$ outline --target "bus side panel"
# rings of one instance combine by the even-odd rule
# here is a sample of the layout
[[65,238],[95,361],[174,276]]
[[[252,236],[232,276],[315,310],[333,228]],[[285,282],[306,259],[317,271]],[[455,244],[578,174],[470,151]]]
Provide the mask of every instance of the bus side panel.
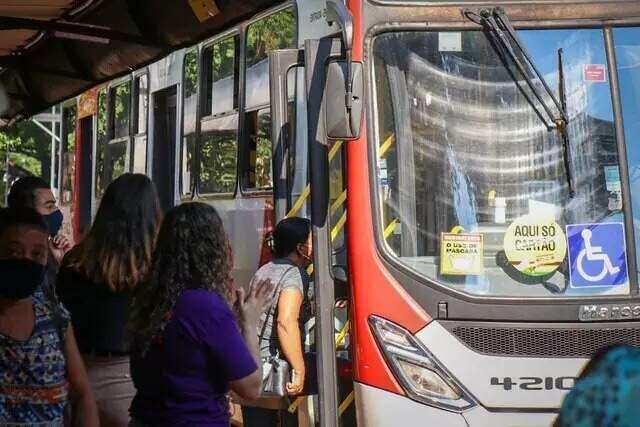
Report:
[[[349,266],[352,301],[351,305],[353,324],[352,336],[355,342],[353,354],[355,380],[379,388],[400,394],[404,394],[386,364],[378,348],[368,324],[368,315],[375,314],[393,321],[414,332],[423,328],[432,319],[409,296],[384,268],[377,253],[373,230],[373,223],[371,219],[368,156],[366,127],[364,123],[360,138],[347,144],[348,171],[347,176],[348,242]],[[353,57],[354,61],[363,61],[363,42],[361,9],[360,0],[351,0],[347,4],[354,17],[354,40]]]
[[[237,287],[247,287],[254,273],[259,267],[265,234],[268,230],[265,226],[265,207],[272,206],[271,197],[244,197],[240,196],[234,199],[211,199],[202,201],[212,206],[217,210],[223,221],[224,227],[232,247],[234,263],[232,276]],[[271,207],[271,215],[274,212]]]

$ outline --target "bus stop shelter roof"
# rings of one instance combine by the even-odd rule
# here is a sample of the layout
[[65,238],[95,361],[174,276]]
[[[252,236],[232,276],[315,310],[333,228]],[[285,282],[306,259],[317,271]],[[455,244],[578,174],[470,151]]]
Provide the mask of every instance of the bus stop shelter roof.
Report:
[[52,105],[76,95],[99,83],[110,80],[161,58],[176,49],[193,44],[279,1],[271,0],[0,0],[0,126],[41,111]]

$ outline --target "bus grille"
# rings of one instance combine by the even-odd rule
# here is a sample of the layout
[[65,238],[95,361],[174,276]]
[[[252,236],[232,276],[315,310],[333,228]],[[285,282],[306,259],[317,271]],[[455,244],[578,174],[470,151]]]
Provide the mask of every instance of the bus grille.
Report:
[[616,344],[625,344],[635,346],[640,346],[640,328],[610,328],[594,329],[542,328],[508,328],[486,327],[456,326],[453,330],[454,335],[469,347],[480,353],[490,355],[518,356],[527,357],[589,357],[604,347]]

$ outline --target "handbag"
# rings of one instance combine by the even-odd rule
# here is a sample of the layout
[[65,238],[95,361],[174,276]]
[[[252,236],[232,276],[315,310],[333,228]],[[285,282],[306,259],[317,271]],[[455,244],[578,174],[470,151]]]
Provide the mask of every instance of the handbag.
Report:
[[[281,358],[279,350],[277,350],[275,355],[266,358],[262,358],[262,395],[266,397],[282,397],[287,396],[286,385],[290,378],[290,368],[289,364],[285,359]],[[275,298],[270,307],[266,310],[266,314],[262,326],[260,334],[258,336],[261,342],[264,338],[264,334],[267,322],[269,316],[275,316],[275,310],[279,298]],[[281,283],[285,276],[293,269],[298,267],[291,267],[283,273],[276,287],[277,294],[279,297]],[[275,318],[273,324],[275,328]]]
[[289,363],[282,358],[278,355],[263,359],[262,369],[263,373],[262,379],[263,383],[262,394],[264,396],[283,397],[287,395],[286,385],[289,380],[290,374],[290,370]]

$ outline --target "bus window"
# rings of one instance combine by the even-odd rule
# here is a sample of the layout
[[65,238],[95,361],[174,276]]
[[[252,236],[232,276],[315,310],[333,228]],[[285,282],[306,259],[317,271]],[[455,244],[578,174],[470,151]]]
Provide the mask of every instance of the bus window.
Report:
[[[624,202],[615,189],[620,187],[617,146],[603,29],[519,30],[517,33],[556,95],[559,87],[558,57],[561,48],[568,117],[568,157],[575,194],[570,196],[564,159],[566,146],[559,132],[546,126],[533,108],[531,90],[520,85],[520,75],[505,65],[486,34],[480,31],[464,31],[446,35],[459,43],[444,46],[438,32],[389,32],[376,37],[373,50],[376,113],[378,118],[375,176],[380,210],[379,238],[389,257],[429,281],[461,292],[488,297],[544,297],[629,294],[630,287],[628,279],[615,286],[573,286],[565,263],[567,252],[566,228],[579,229],[582,224],[621,223]],[[541,88],[541,82],[534,78],[532,85]]]
[[214,43],[205,49],[203,63],[207,65],[208,69],[203,71],[207,77],[206,81],[205,94],[202,99],[210,116],[202,119],[199,153],[200,157],[200,163],[198,184],[200,194],[234,194],[236,184],[237,168],[238,116],[237,110],[238,76],[237,36],[230,36]]
[[107,144],[105,155],[105,165],[104,167],[105,181],[110,183],[122,174],[126,172],[126,151],[127,147],[126,142],[115,140],[117,141],[112,141]]
[[331,242],[334,252],[339,251],[344,245],[346,213],[346,181],[344,171],[344,154],[345,148],[342,141],[336,141],[332,144],[341,144],[330,161],[329,166],[329,196],[330,210],[329,221],[331,228]]
[[630,188],[635,229],[636,249],[637,256],[640,258],[640,147],[637,142],[640,138],[640,90],[640,27],[629,27],[627,28],[617,28],[613,30],[622,108],[629,174]]
[[131,82],[128,81],[110,89],[111,99],[111,106],[112,128],[113,130],[112,139],[119,139],[129,136],[129,126],[131,101],[130,97],[131,93]]
[[95,196],[97,199],[101,198],[106,186],[104,179],[104,159],[107,140],[107,117],[106,94],[106,89],[100,89],[98,93],[98,101],[96,131],[97,136],[96,147],[95,172],[94,174],[95,186]]
[[195,177],[192,173],[192,169],[195,147],[195,138],[197,114],[198,80],[198,72],[199,68],[198,59],[198,51],[195,49],[186,53],[184,58],[183,73],[183,104],[182,139],[180,151],[180,183],[181,193],[183,197],[187,197],[191,195]]
[[267,55],[269,51],[276,49],[294,48],[296,43],[296,20],[293,8],[289,8],[270,15],[248,26],[246,36],[247,41],[246,50],[246,110],[251,110],[261,106],[269,106],[269,67]]
[[134,94],[135,100],[134,107],[134,133],[133,146],[131,154],[131,170],[135,173],[140,173],[144,174],[146,171],[147,141],[148,105],[149,88],[148,85],[148,74],[143,74],[135,78]]
[[214,118],[203,121],[200,153],[201,160],[199,186],[200,193],[207,194],[234,193],[236,180],[238,115],[234,114],[218,118]]
[[148,101],[148,93],[149,89],[148,84],[148,74],[139,75],[135,80],[135,96],[136,100],[134,113],[135,117],[134,124],[134,134],[143,134],[147,132]]
[[[295,47],[296,37],[295,14],[293,8],[289,8],[277,12],[249,25],[246,34],[247,43],[246,48],[246,67],[245,80],[246,84],[245,109],[245,130],[246,139],[243,145],[246,151],[243,156],[246,160],[243,169],[243,188],[251,190],[265,190],[273,187],[272,168],[271,119],[269,109],[269,73],[268,52],[275,49],[291,48]],[[294,82],[292,79],[289,89],[294,90]]]
[[205,82],[203,102],[203,116],[224,114],[225,113],[237,109],[237,103],[238,83],[237,79],[238,59],[238,45],[237,41],[238,37],[234,35],[223,39],[214,43],[205,49],[203,54],[205,66]]
[[101,192],[97,196],[101,197],[104,190],[111,182],[128,170],[127,159],[127,149],[129,144],[131,104],[131,81],[127,81],[109,89],[109,96],[107,120],[105,143],[100,143],[100,134],[99,137],[99,145],[103,145],[104,154],[102,177],[100,188]]
[[248,150],[248,165],[245,178],[245,188],[257,190],[264,189],[268,189],[273,186],[271,161],[272,157],[272,146],[270,138],[271,124],[269,108],[266,108],[246,113],[245,121]]
[[146,174],[147,152],[147,138],[146,134],[135,135],[133,149],[131,154],[132,158],[132,164],[131,169],[133,173]]

